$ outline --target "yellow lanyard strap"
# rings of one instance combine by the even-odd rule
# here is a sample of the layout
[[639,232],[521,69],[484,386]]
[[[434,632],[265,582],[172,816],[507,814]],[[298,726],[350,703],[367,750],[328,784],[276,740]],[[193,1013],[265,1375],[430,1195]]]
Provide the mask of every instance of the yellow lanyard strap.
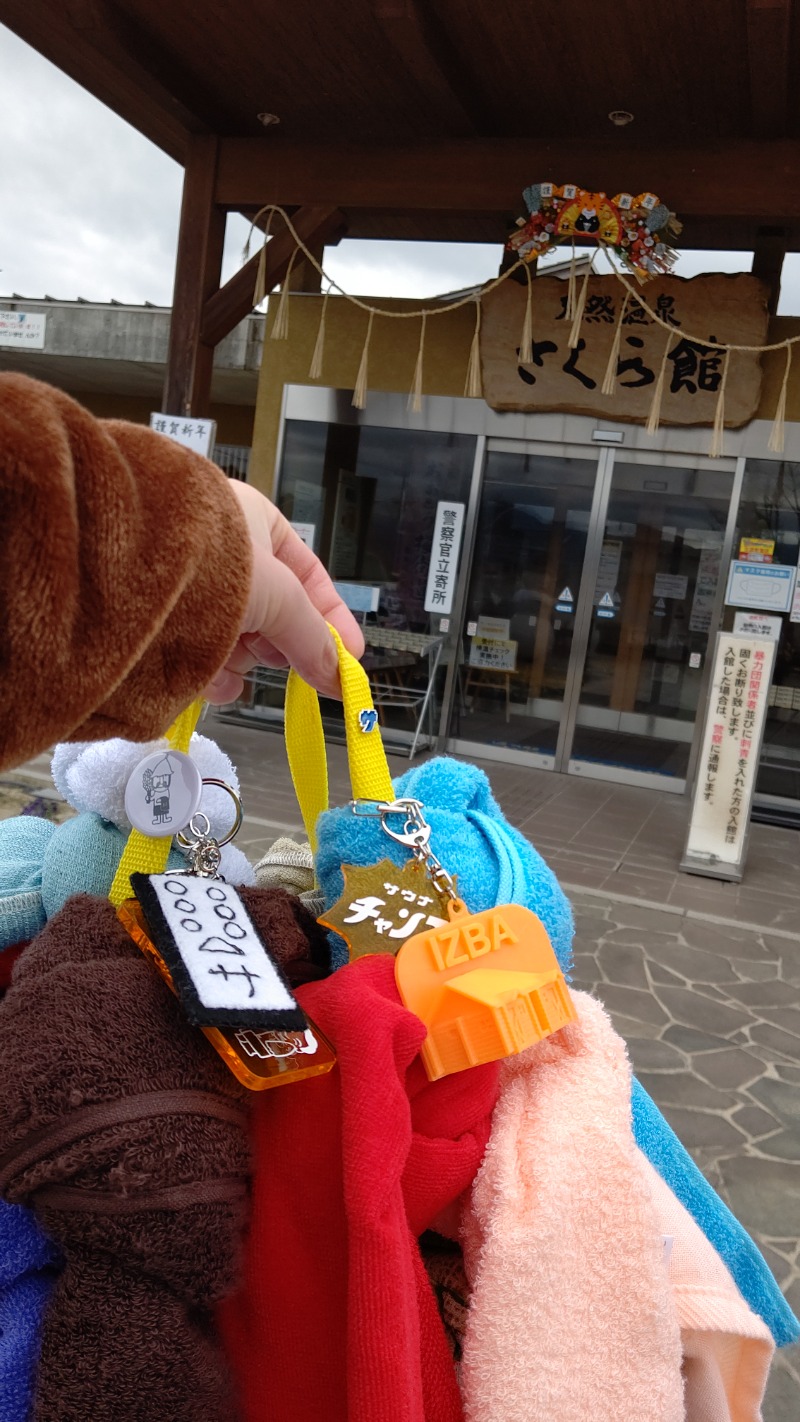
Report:
[[[172,843],[171,836],[155,838],[145,835],[136,829],[131,829],[108,896],[115,907],[132,896],[130,877],[133,872],[159,874],[165,870]],[[197,700],[180,714],[166,733],[170,748],[186,753],[203,705],[202,700]]]
[[[317,846],[316,826],[319,815],[328,809],[328,783],[326,753],[318,694],[292,670],[288,677],[285,706],[285,734],[289,766],[307,834],[314,853]],[[362,666],[345,648],[337,632],[330,627],[338,652],[351,783],[354,799],[394,800],[394,792],[367,676]],[[371,730],[363,730],[363,712],[373,713],[374,724]]]

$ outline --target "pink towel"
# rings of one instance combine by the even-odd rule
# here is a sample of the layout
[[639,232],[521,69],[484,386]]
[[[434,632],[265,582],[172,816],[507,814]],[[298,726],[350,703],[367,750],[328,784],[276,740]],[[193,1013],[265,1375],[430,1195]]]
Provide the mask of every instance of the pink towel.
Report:
[[667,1270],[679,1321],[684,1360],[686,1422],[760,1422],[762,1401],[775,1344],[767,1325],[748,1307],[728,1269],[706,1237],[645,1156],[640,1153],[640,1165],[657,1213],[660,1232],[672,1241]]
[[467,1422],[684,1422],[680,1331],[665,1264],[663,1234],[631,1130],[631,1075],[625,1047],[600,1004],[583,993],[573,993],[579,1020],[502,1066],[500,1098],[494,1112],[491,1137],[463,1222],[465,1263],[472,1290],[461,1377]]

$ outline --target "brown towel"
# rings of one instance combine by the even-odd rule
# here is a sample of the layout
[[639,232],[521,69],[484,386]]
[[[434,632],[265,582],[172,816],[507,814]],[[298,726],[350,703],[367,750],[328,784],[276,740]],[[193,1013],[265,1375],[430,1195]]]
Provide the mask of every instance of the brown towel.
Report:
[[[248,1163],[247,1094],[198,1030],[190,1028],[172,994],[130,939],[107,901],[77,895],[27,949],[0,1010],[0,1189],[7,1200],[32,1205],[44,1230],[59,1245],[66,1261],[47,1312],[37,1384],[34,1422],[218,1422],[236,1416],[231,1381],[211,1320],[212,1307],[236,1282],[246,1212]],[[243,896],[282,958],[302,964],[309,936],[322,935],[297,902],[285,894],[250,889]]]

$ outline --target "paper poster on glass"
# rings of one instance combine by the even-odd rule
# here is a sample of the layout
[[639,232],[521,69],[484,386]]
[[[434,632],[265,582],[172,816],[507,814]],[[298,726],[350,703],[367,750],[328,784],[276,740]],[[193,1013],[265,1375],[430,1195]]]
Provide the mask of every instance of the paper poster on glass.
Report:
[[470,643],[469,666],[478,668],[510,673],[516,670],[518,645],[517,641],[492,639],[475,636]]
[[791,609],[797,569],[790,565],[761,564],[735,559],[730,566],[725,602],[730,606],[758,609],[774,613],[785,613]]
[[510,619],[500,618],[484,615],[480,615],[477,620],[476,627],[476,636],[491,640],[508,640],[510,631]]

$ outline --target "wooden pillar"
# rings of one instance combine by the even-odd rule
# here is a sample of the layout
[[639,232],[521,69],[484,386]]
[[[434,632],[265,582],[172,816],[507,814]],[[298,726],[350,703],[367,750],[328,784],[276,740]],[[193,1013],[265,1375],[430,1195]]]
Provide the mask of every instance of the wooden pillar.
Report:
[[214,346],[200,340],[204,303],[219,289],[225,229],[225,211],[213,204],[218,152],[218,138],[207,135],[194,135],[190,142],[183,189],[172,313],[163,401],[163,410],[167,413],[202,417],[209,413]]
[[[322,287],[322,278],[316,267],[304,258],[298,258],[292,267],[291,280],[291,288],[292,292],[315,294],[321,293]],[[314,249],[314,253],[321,266],[323,262],[324,247],[317,244]]]
[[778,305],[781,286],[782,268],[787,248],[787,231],[780,227],[760,227],[756,235],[752,266],[752,273],[765,283],[769,289],[769,313],[774,316]]
[[630,570],[623,602],[623,611],[610,700],[610,708],[624,712],[634,710],[644,649],[646,641],[661,540],[661,517],[657,523],[638,523],[633,545]]
[[541,695],[545,668],[549,650],[555,603],[557,599],[557,586],[566,516],[566,508],[555,503],[546,562],[543,576],[538,607],[536,633],[529,681],[528,696],[533,699]]

